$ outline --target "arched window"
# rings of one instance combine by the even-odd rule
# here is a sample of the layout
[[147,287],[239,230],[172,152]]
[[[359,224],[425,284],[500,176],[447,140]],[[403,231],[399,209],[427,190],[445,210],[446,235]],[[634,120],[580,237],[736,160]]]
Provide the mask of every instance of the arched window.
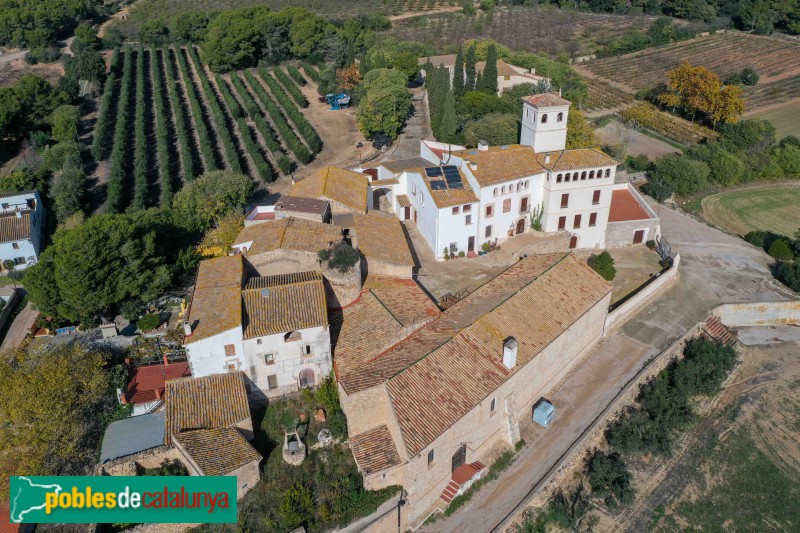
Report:
[[571,175],[570,173],[566,173],[564,182],[569,182],[570,180]]
[[561,112],[559,112],[557,116],[557,122],[562,122],[563,120],[563,113]]
[[595,171],[593,170],[589,172],[589,179],[594,179],[595,173]]
[[543,123],[543,124],[547,122],[547,118],[548,118],[547,114],[543,114],[541,119],[541,123]]
[[581,174],[581,180],[585,180],[587,177],[587,172],[585,171],[584,170]]
[[493,196],[497,196],[498,194],[498,189],[496,188],[494,188],[493,192]]
[[504,185],[501,189],[501,195],[504,195],[506,192],[506,188]]
[[610,169],[606,169],[605,172],[605,177],[609,177],[610,175]]
[[524,183],[524,187],[526,190],[529,186],[529,183],[527,179]]
[[519,192],[522,188],[522,182],[519,182],[516,187],[517,192]]
[[557,183],[561,183],[563,178],[563,174],[558,174],[557,177]]

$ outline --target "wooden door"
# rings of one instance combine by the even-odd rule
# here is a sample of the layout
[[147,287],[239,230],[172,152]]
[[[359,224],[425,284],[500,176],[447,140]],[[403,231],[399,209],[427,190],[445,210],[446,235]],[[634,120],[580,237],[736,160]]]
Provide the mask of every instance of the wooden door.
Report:
[[452,465],[451,472],[454,472],[455,470],[466,462],[466,446],[464,443],[453,456],[452,459]]
[[523,197],[521,201],[520,210],[521,213],[524,213],[528,211],[528,197]]
[[570,240],[569,248],[571,249],[575,249],[577,246],[578,241],[578,237],[575,235],[573,235]]
[[634,244],[638,244],[643,243],[645,230],[636,230],[634,234],[633,242]]
[[525,226],[525,221],[526,220],[522,219],[518,221],[516,229],[516,234],[520,234],[524,232]]
[[408,220],[411,218],[410,215],[410,206],[406,206],[405,208],[404,206],[404,220]]
[[475,238],[474,236],[470,236],[468,240],[468,252],[473,252],[475,248]]

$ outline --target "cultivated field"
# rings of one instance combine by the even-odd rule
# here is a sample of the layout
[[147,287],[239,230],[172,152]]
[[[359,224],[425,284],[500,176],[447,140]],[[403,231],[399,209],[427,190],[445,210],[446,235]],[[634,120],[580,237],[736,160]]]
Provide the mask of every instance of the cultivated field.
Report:
[[784,137],[789,135],[800,136],[800,101],[794,101],[777,106],[773,106],[769,108],[759,111],[747,116],[747,118],[756,118],[768,120],[776,127],[776,139],[780,140]]
[[452,0],[339,0],[335,2],[328,0],[139,0],[130,7],[127,18],[116,23],[121,30],[128,35],[135,36],[141,24],[149,20],[159,20],[167,23],[178,14],[191,10],[195,10],[207,12],[227,10],[259,5],[266,5],[273,9],[279,9],[287,7],[299,7],[308,9],[326,17],[335,19],[369,12],[390,15],[396,15],[402,13],[424,13],[460,5],[460,1]]
[[127,48],[114,54],[96,125],[92,150],[100,165],[98,174],[107,178],[106,209],[112,212],[169,204],[173,195],[182,185],[205,172],[223,169],[246,173],[264,182],[274,182],[279,170],[285,175],[297,166],[307,164],[322,147],[322,141],[316,131],[298,109],[309,105],[298,85],[307,83],[305,78],[296,68],[238,72],[224,77],[212,75],[201,62],[197,50],[192,47],[155,49]]
[[633,96],[607,83],[590,77],[585,77],[590,94],[585,109],[588,116],[598,116],[613,111],[619,110],[633,103],[635,100]]
[[732,233],[743,235],[753,230],[766,230],[790,236],[800,229],[800,184],[790,184],[766,185],[724,192],[703,198],[702,205],[703,216],[712,223]]
[[691,40],[614,57],[604,58],[592,61],[581,66],[599,77],[621,84],[631,92],[665,83],[667,72],[684,60],[710,68],[723,78],[748,66],[755,68],[760,75],[760,81],[756,86],[745,90],[745,96],[748,103],[748,110],[789,100],[800,96],[800,42],[773,37],[759,36],[735,32],[725,32],[696,38]]
[[467,17],[460,13],[450,13],[413,18],[396,24],[386,33],[401,40],[417,41],[432,45],[440,52],[452,51],[465,39],[483,38],[491,39],[517,50],[555,54],[564,51],[570,51],[578,54],[591,53],[598,45],[606,43],[630,29],[646,29],[654,18],[645,16],[636,17],[562,10],[551,7],[525,6],[501,6],[488,13],[479,11],[475,16]]

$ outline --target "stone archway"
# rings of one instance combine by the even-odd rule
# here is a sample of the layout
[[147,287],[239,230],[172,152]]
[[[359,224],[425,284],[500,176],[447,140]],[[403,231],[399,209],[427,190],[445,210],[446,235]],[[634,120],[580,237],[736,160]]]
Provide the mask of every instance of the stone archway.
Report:
[[305,368],[300,371],[299,376],[299,385],[301,389],[314,387],[316,383],[314,370],[310,368]]

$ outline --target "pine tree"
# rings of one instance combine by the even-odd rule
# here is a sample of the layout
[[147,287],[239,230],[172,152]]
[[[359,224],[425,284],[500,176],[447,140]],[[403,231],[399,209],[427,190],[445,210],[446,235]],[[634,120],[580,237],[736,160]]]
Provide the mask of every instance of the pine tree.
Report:
[[453,83],[453,92],[456,97],[461,97],[464,93],[465,88],[464,75],[464,70],[463,51],[461,46],[459,46],[455,61]]
[[487,50],[486,63],[482,73],[481,84],[477,88],[483,92],[494,95],[497,95],[498,87],[497,79],[498,75],[497,66],[497,53],[495,45],[491,43]]
[[475,90],[476,70],[476,57],[474,44],[469,46],[466,52],[465,65],[466,74],[465,87],[465,92],[467,92]]
[[438,140],[445,142],[453,142],[457,129],[457,123],[455,109],[455,97],[453,91],[448,91],[444,100],[443,108],[441,114],[441,118],[439,126],[439,133],[437,136]]

